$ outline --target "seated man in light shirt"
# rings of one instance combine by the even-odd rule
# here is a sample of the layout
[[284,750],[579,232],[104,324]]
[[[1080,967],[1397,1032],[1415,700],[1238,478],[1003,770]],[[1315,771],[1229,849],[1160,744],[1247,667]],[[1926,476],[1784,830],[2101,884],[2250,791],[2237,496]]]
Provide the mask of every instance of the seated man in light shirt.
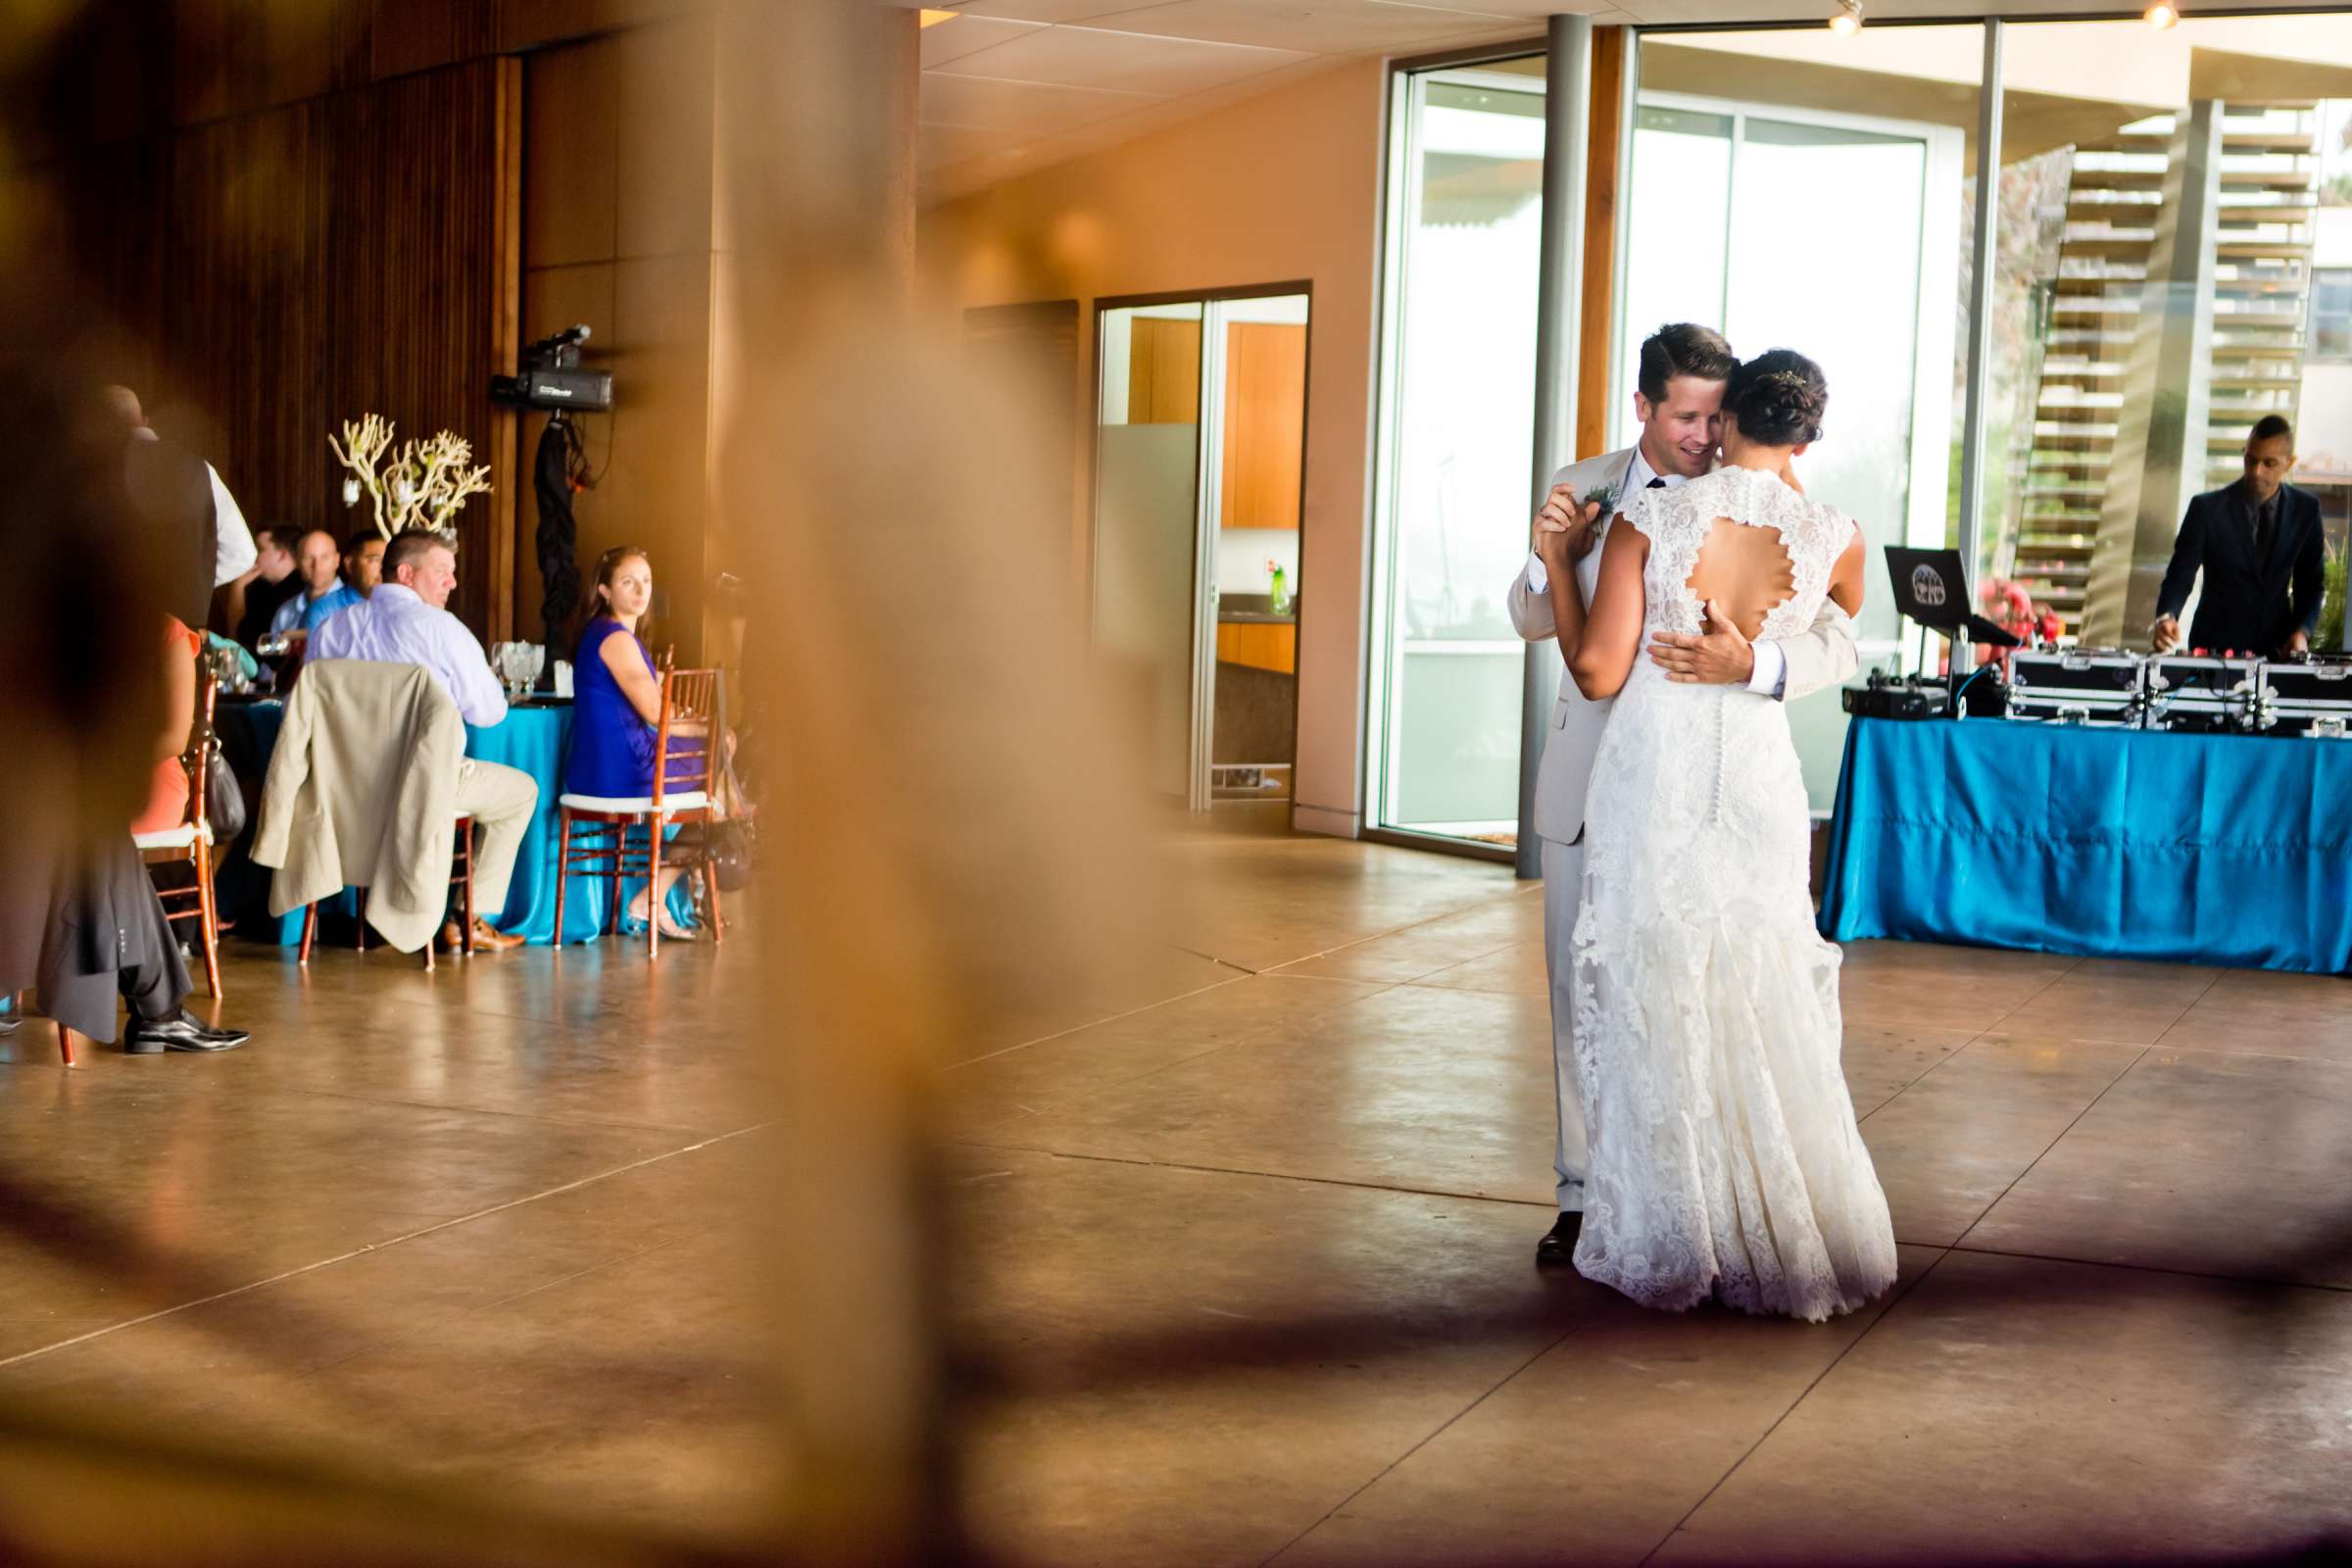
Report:
[[327,616],[364,599],[382,580],[381,564],[387,542],[373,527],[365,527],[352,533],[342,546],[342,577],[330,591],[311,601],[302,615],[301,626],[306,633],[314,631]]
[[299,533],[293,553],[302,589],[284,601],[273,613],[270,628],[271,634],[286,634],[304,629],[309,623],[306,617],[310,609],[341,590],[341,550],[333,534],[323,527],[310,527]]
[[[368,596],[323,620],[310,639],[309,660],[351,659],[421,664],[452,697],[465,722],[477,727],[496,725],[507,716],[507,702],[477,638],[446,606],[457,581],[454,551],[438,534],[413,530],[394,536],[382,557],[383,579]],[[456,808],[473,817],[481,835],[473,865],[476,907],[503,909],[520,844],[537,805],[537,781],[519,769],[467,758],[462,764]],[[503,948],[520,944],[522,937],[503,934],[478,917],[473,930],[475,944]],[[454,921],[442,933],[446,945],[459,936]]]

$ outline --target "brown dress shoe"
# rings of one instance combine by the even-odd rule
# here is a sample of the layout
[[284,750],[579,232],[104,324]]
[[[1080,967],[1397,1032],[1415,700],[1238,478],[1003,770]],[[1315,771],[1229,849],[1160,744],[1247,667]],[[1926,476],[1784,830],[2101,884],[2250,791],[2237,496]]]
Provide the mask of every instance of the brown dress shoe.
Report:
[[502,951],[521,946],[527,939],[519,933],[513,934],[502,932],[493,927],[484,919],[478,917],[473,921],[472,938],[474,947],[478,950],[485,948],[495,951]]
[[[472,944],[475,951],[502,951],[522,945],[526,939],[520,935],[500,932],[478,916],[473,923]],[[439,934],[438,941],[442,952],[461,952],[464,947],[462,928],[459,921],[453,918],[445,922]]]

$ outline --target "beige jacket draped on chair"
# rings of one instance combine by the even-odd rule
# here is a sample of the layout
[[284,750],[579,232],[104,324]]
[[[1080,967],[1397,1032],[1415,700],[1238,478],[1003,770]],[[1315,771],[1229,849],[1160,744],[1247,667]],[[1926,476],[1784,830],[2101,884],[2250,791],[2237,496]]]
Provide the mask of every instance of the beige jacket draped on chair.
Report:
[[418,952],[444,921],[450,886],[457,796],[466,735],[457,706],[422,665],[332,659],[306,665],[291,697],[268,772],[251,858],[274,869],[269,906],[274,916],[331,896],[346,886],[368,887],[367,921],[398,952]]

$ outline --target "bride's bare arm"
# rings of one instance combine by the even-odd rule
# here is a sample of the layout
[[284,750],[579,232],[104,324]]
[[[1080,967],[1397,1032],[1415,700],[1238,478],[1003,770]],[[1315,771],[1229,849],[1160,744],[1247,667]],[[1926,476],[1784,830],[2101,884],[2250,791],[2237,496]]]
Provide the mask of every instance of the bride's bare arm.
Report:
[[1866,556],[1859,528],[1833,566],[1826,595],[1850,616],[1858,616],[1863,601],[1866,576]]
[[1615,696],[1629,676],[1638,653],[1644,612],[1643,567],[1648,550],[1647,537],[1619,518],[1609,529],[1603,546],[1593,603],[1588,611],[1572,569],[1550,569],[1551,591],[1561,653],[1569,673],[1587,699],[1599,700]]

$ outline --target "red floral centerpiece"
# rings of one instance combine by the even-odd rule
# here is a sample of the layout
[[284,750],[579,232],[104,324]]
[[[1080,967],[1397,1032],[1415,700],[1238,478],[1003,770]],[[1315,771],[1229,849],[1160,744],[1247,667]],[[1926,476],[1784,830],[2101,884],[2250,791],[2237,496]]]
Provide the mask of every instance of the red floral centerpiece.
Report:
[[[1984,585],[1980,593],[1984,617],[2019,639],[2021,647],[2038,647],[2054,645],[2064,631],[2063,620],[2047,604],[2035,602],[2025,584],[2006,578],[1990,578]],[[1977,662],[1983,664],[2007,652],[1982,645],[1976,649]],[[2007,662],[2003,656],[2004,672]]]

